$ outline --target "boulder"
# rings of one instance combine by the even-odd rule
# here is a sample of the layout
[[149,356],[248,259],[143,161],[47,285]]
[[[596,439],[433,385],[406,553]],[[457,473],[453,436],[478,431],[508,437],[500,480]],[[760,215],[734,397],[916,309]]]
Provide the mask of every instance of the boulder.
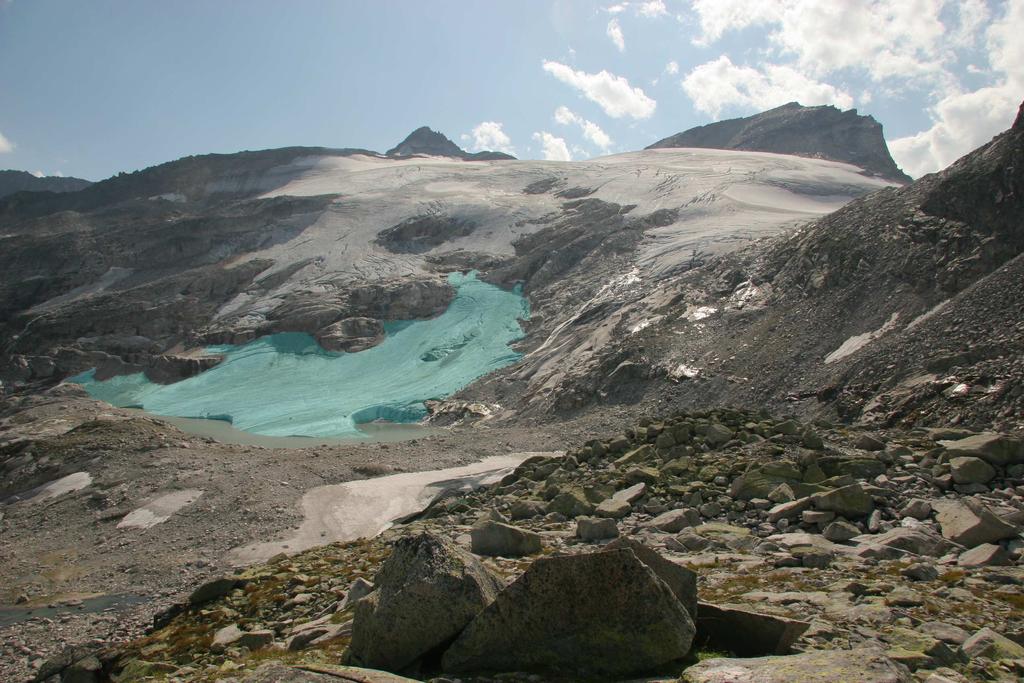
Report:
[[807,497],[791,501],[780,503],[771,508],[768,512],[767,518],[768,522],[773,524],[782,519],[796,520],[801,514],[809,508],[811,504],[811,499]]
[[861,557],[883,559],[900,559],[908,554],[931,557],[940,557],[953,547],[951,543],[929,529],[922,527],[916,528],[896,527],[879,535],[864,535],[851,539],[859,543],[852,554]]
[[473,556],[447,540],[427,533],[400,538],[395,544],[393,552],[375,576],[375,591],[356,603],[350,649],[353,664],[390,670],[401,670],[453,638],[482,610],[491,604],[503,586],[503,582]]
[[815,651],[797,655],[748,658],[720,658],[708,659],[685,670],[681,679],[685,683],[799,683],[835,683],[847,681],[861,683],[912,683],[914,679],[906,668],[886,657],[875,649]]
[[631,550],[639,560],[654,572],[670,589],[694,620],[697,616],[698,603],[697,596],[697,574],[693,571],[674,562],[664,557],[656,551],[640,542],[629,538],[620,538],[607,545],[606,550],[625,548]]
[[383,341],[385,334],[383,325],[379,320],[362,317],[354,317],[337,321],[317,331],[315,338],[322,348],[329,351],[355,353],[373,347]]
[[807,622],[755,612],[750,610],[718,606],[705,602],[699,602],[696,625],[697,633],[694,645],[702,649],[728,652],[744,657],[788,654],[793,644],[811,625]]
[[656,454],[653,446],[649,444],[645,444],[628,452],[614,461],[615,466],[621,469],[627,466],[639,464],[649,460],[653,460]]
[[812,503],[815,508],[821,510],[832,511],[840,516],[851,518],[867,516],[875,507],[872,499],[860,484],[855,483],[827,492],[817,493],[811,496]]
[[957,565],[961,567],[972,568],[987,566],[1009,566],[1013,564],[1012,559],[1008,553],[998,545],[992,544],[981,544],[960,554],[957,560]]
[[534,532],[484,518],[471,528],[471,549],[474,554],[490,556],[517,557],[534,554],[541,550],[541,536]]
[[972,659],[983,657],[994,660],[1024,658],[1024,646],[1017,643],[987,627],[980,630],[966,640],[961,647],[963,652]]
[[577,519],[576,536],[584,541],[597,541],[617,538],[619,535],[619,529],[614,519],[608,518],[593,518],[581,517]]
[[687,655],[694,635],[693,621],[668,586],[630,550],[619,549],[584,554],[539,558],[468,625],[442,657],[442,668],[447,673],[519,671],[573,677],[625,677],[650,671]]
[[513,521],[542,516],[547,512],[547,508],[546,504],[540,501],[532,500],[517,500],[511,505],[510,512],[510,517]]
[[618,491],[613,494],[612,499],[616,501],[623,501],[632,504],[642,498],[647,493],[647,485],[644,483],[638,483],[634,485]]
[[825,538],[833,542],[839,543],[848,541],[860,535],[860,531],[856,526],[845,520],[840,519],[832,522],[823,529],[822,534]]
[[632,509],[630,503],[624,500],[617,500],[613,497],[603,501],[596,507],[595,514],[599,517],[603,517],[613,519],[621,519],[630,513]]
[[858,437],[855,443],[856,448],[868,451],[882,451],[885,447],[885,442],[879,438],[869,433],[861,433]]
[[374,589],[374,585],[364,578],[360,577],[353,581],[349,588],[341,605],[342,609],[346,608],[353,605],[357,602],[371,593]]
[[980,458],[969,456],[960,456],[950,459],[950,472],[955,483],[960,484],[985,484],[995,478],[996,470],[988,463]]
[[898,513],[901,518],[910,517],[914,519],[921,520],[927,519],[932,514],[932,506],[928,501],[918,498],[914,498],[901,508]]
[[800,476],[798,471],[795,476],[787,477],[777,473],[771,473],[764,468],[753,468],[734,479],[730,487],[729,495],[734,498],[745,500],[756,498],[768,498],[772,492],[781,484],[788,483],[792,485],[800,483]]
[[221,652],[226,648],[236,643],[242,636],[244,632],[239,628],[237,624],[231,624],[221,628],[215,632],[211,646],[211,650],[215,652]]
[[1016,528],[997,517],[985,506],[970,498],[936,501],[932,505],[936,512],[936,519],[940,526],[942,536],[960,545],[970,548],[987,543],[993,543],[1016,536],[1018,532]]
[[275,634],[273,630],[266,629],[243,632],[236,642],[241,647],[245,647],[252,651],[258,650],[268,646],[273,643]]
[[242,583],[239,579],[232,577],[222,577],[207,582],[201,585],[190,594],[188,601],[191,606],[198,606],[229,594]]
[[586,496],[582,491],[575,489],[572,489],[562,492],[555,496],[549,503],[547,508],[548,512],[557,512],[571,519],[580,516],[593,514],[595,506],[587,500]]
[[1006,466],[1017,463],[1024,463],[1024,441],[997,433],[981,433],[960,439],[939,441],[939,445],[944,447],[949,457],[965,456],[976,457],[996,466]]
[[657,516],[653,519],[643,525],[670,533],[676,533],[685,528],[693,527],[701,523],[701,517],[697,510],[690,508],[667,511]]
[[732,439],[734,435],[734,431],[719,423],[713,423],[708,425],[704,431],[704,438],[707,443],[713,447],[717,447],[723,445]]

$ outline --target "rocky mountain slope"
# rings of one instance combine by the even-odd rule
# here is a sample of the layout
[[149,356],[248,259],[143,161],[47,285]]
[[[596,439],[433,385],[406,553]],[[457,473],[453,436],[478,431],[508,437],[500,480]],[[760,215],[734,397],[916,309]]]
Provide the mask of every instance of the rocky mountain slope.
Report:
[[22,191],[37,192],[72,192],[83,189],[91,185],[91,181],[73,177],[53,176],[38,177],[28,172],[15,170],[0,170],[0,198]]
[[353,320],[383,321],[431,317],[443,310],[453,295],[443,276],[453,270],[476,268],[490,281],[508,287],[522,282],[538,313],[528,330],[527,344],[536,347],[575,314],[579,302],[602,292],[608,297],[633,282],[688,268],[710,253],[721,253],[833,210],[853,197],[886,185],[843,164],[745,152],[653,150],[580,163],[475,161],[438,157],[385,158],[362,150],[288,149],[189,158],[104,181],[82,191],[47,199],[22,194],[0,204],[5,229],[0,264],[8,274],[0,285],[3,381],[7,387],[51,383],[95,366],[104,377],[143,370],[163,382],[204,368],[193,352],[209,343],[242,342],[273,332],[294,331],[322,337],[331,326]]
[[[936,425],[954,423],[1022,429],[1022,315],[1019,278],[1024,187],[1024,120],[1019,115],[1012,128],[945,170],[904,187],[885,189],[855,200],[843,208],[800,229],[635,289],[616,302],[616,321],[593,322],[594,310],[605,304],[597,299],[581,308],[581,324],[559,330],[560,344],[579,348],[578,361],[546,369],[539,350],[507,374],[524,383],[516,392],[543,410],[579,411],[598,401],[630,403],[646,400],[659,405],[748,405],[870,423]],[[597,329],[609,330],[608,343],[584,355]]]
[[647,149],[685,147],[763,151],[828,159],[850,163],[880,177],[900,183],[910,182],[911,178],[899,169],[889,154],[882,132],[882,126],[871,116],[858,115],[855,109],[842,111],[830,105],[808,107],[792,102],[771,110],[747,117],[720,121],[690,129],[654,143]]

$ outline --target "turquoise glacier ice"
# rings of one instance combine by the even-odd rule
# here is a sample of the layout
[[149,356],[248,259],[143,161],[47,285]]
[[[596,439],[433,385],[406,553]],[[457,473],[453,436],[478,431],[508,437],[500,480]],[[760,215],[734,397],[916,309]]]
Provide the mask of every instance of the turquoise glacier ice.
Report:
[[356,425],[380,419],[396,422],[415,422],[427,414],[422,401],[449,396],[481,376],[518,361],[522,356],[508,345],[524,336],[518,321],[529,317],[529,304],[519,291],[507,291],[477,279],[476,274],[452,273],[448,279],[458,292],[446,311],[434,319],[385,323],[386,338],[377,346],[357,353],[334,353],[323,350],[309,334],[284,333],[267,336],[241,346],[224,345],[207,347],[209,352],[223,355],[223,362],[201,374],[169,385],[154,384],[141,373],[96,381],[94,369],[70,379],[83,385],[91,396],[120,407],[136,406],[158,415],[226,419],[239,429],[268,436],[362,436]]

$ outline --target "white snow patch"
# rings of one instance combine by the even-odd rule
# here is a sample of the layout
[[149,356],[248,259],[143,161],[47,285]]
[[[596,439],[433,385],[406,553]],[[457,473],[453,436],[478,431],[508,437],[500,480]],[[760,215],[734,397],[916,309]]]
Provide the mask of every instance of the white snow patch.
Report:
[[90,485],[93,480],[91,475],[86,472],[76,472],[46,483],[26,492],[12,496],[2,502],[9,503],[23,501],[40,502],[54,498],[64,494],[83,489]]
[[709,306],[690,306],[684,314],[684,317],[691,322],[696,322],[705,319],[718,312],[717,308]]
[[849,356],[884,334],[894,327],[899,317],[899,313],[897,312],[892,314],[886,323],[879,329],[851,337],[844,342],[840,347],[825,357],[824,362],[828,364]]
[[193,503],[203,494],[203,490],[186,489],[166,494],[155,499],[144,506],[129,513],[117,524],[117,528],[131,528],[148,529],[167,520],[175,513],[187,505]]
[[254,544],[232,550],[228,558],[235,564],[248,564],[265,560],[283,551],[296,552],[327,543],[373,537],[390,527],[395,520],[423,509],[443,490],[469,490],[498,481],[512,469],[533,455],[562,455],[562,452],[521,452],[500,456],[492,456],[471,465],[432,471],[404,473],[334,485],[319,486],[309,490],[302,498],[304,521],[293,537],[285,540]]
[[643,319],[629,327],[629,334],[632,335],[637,333],[657,322],[661,320],[664,316],[654,316],[656,317]]
[[671,370],[670,374],[670,378],[677,382],[683,379],[696,379],[700,374],[700,369],[694,366],[684,364],[680,364]]

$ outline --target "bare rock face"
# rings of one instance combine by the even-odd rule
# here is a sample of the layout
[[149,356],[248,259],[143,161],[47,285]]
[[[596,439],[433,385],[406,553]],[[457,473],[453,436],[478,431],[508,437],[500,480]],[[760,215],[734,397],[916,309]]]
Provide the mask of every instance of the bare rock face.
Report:
[[794,102],[752,116],[722,121],[690,129],[657,142],[647,148],[690,147],[758,151],[807,156],[851,163],[886,179],[909,184],[911,178],[899,169],[889,154],[882,132],[882,126],[873,117],[858,115],[855,109],[842,111],[830,105],[807,107]]
[[695,629],[689,615],[668,586],[629,549],[622,549],[586,554],[537,559],[526,572],[471,622],[443,656],[442,669],[451,673],[519,671],[576,676],[624,677],[641,673],[685,656],[689,652]]
[[469,153],[459,147],[444,135],[427,127],[423,126],[415,130],[395,147],[386,152],[386,156],[393,157],[402,157],[416,155],[444,156],[472,160],[498,160],[515,159],[510,155],[499,152],[485,151],[474,153]]
[[20,191],[43,192],[73,192],[89,186],[93,182],[79,178],[54,176],[38,177],[25,171],[11,170],[1,170],[0,175],[0,198]]
[[1016,536],[1018,532],[1017,528],[999,518],[983,505],[969,498],[956,501],[936,501],[934,505],[936,512],[936,519],[940,526],[943,537],[968,548],[973,548],[982,544],[993,543]]
[[384,337],[384,329],[381,322],[372,318],[354,317],[340,320],[318,331],[316,335],[317,342],[327,351],[341,351],[353,353],[373,347],[380,343]]
[[356,604],[351,645],[352,664],[398,672],[453,638],[483,609],[493,601],[502,587],[502,581],[475,558],[446,539],[426,533],[398,539],[392,554],[375,577],[375,591]]
[[795,681],[806,683],[832,683],[838,681],[858,681],[862,683],[909,683],[915,679],[905,667],[872,650],[852,650],[848,651],[820,651],[791,656],[750,658],[746,659],[724,658],[709,659],[685,670],[682,680],[688,683],[791,683]]

